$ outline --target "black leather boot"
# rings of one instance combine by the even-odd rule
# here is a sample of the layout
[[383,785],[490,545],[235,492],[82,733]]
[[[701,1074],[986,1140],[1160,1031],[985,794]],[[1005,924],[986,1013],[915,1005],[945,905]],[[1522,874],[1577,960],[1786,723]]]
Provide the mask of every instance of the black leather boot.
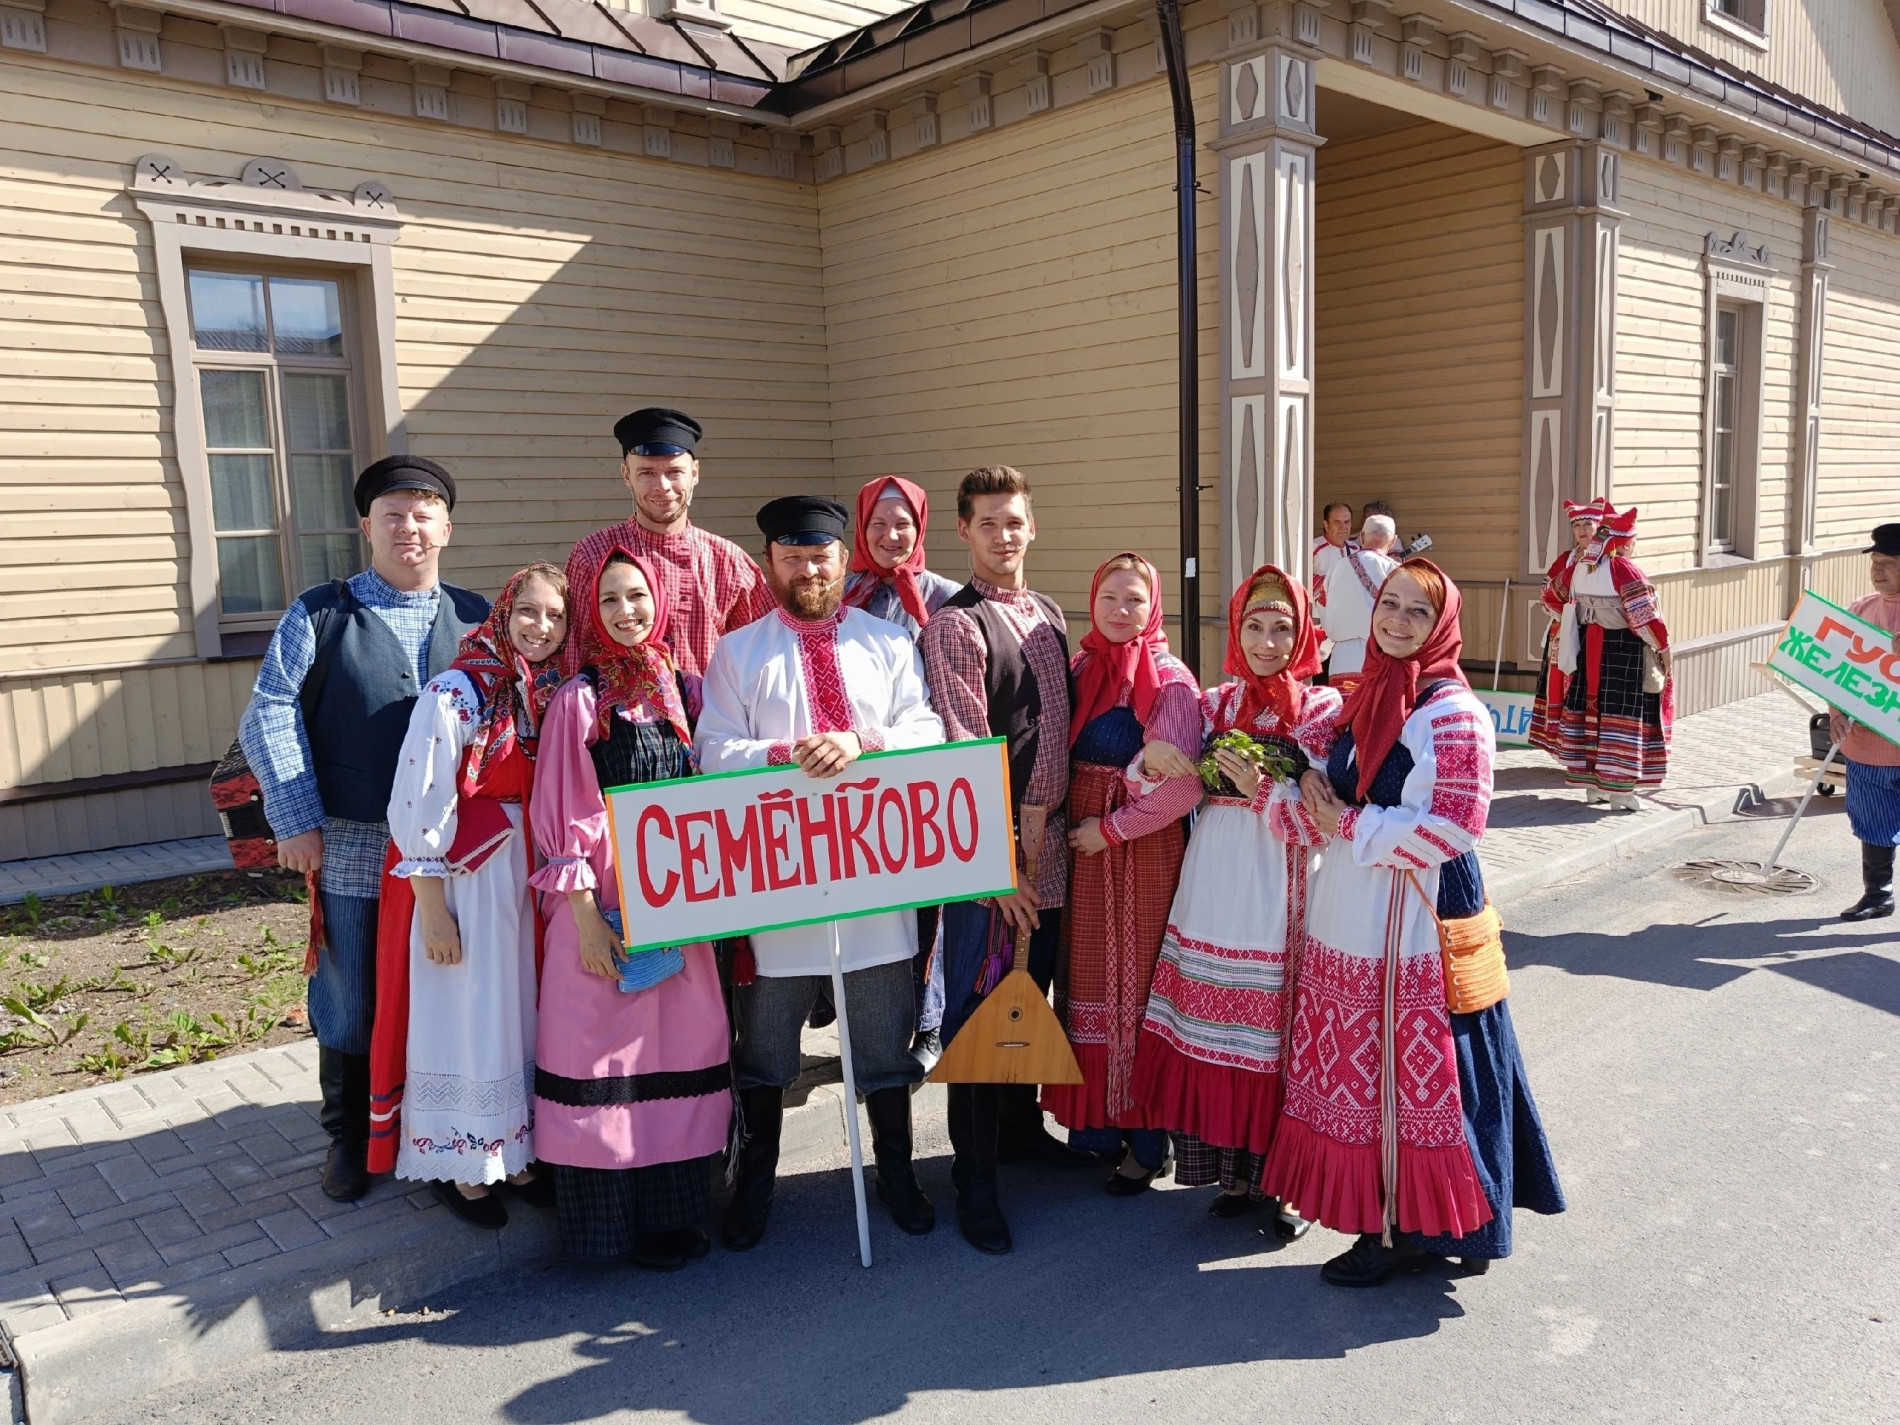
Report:
[[773,1197],[783,1115],[783,1091],[776,1087],[756,1087],[739,1090],[743,1135],[733,1193],[721,1223],[721,1239],[730,1250],[744,1251],[756,1246],[765,1233]]
[[1039,1102],[1037,1085],[1013,1084],[992,1086],[998,1102],[999,1133],[996,1161],[1007,1164],[1035,1163],[1048,1166],[1099,1168],[1102,1164],[1095,1154],[1076,1149],[1054,1137],[1047,1131]]
[[1894,882],[1895,847],[1881,846],[1862,842],[1862,872],[1864,893],[1858,901],[1840,914],[1842,920],[1854,922],[1893,916],[1895,908]]
[[1383,1246],[1380,1233],[1362,1233],[1349,1250],[1325,1263],[1321,1270],[1323,1279],[1331,1284],[1349,1287],[1370,1287],[1382,1284],[1394,1275],[1414,1273],[1441,1259],[1427,1252],[1408,1234],[1394,1231],[1391,1247]]
[[936,1220],[934,1209],[916,1179],[912,1162],[913,1153],[910,1090],[902,1085],[867,1094],[865,1104],[871,1126],[873,1154],[876,1165],[876,1191],[897,1226],[908,1235],[923,1235],[933,1231]]
[[983,1253],[1001,1255],[1014,1248],[1010,1230],[1000,1208],[997,1183],[998,1087],[993,1085],[953,1084],[948,1086],[948,1126],[954,1152],[952,1175],[956,1190],[959,1228],[966,1241]]
[[319,1046],[320,1124],[332,1138],[321,1180],[322,1191],[333,1200],[348,1202],[360,1199],[368,1192],[372,1182],[366,1166],[369,1132],[369,1057]]

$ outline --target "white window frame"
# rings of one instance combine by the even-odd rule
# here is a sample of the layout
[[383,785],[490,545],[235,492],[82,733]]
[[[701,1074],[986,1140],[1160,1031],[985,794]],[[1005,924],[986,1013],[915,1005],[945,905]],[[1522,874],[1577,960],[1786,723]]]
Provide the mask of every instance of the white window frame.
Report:
[[[176,159],[150,153],[137,161],[131,191],[135,205],[151,223],[161,309],[167,332],[172,381],[175,446],[185,497],[190,546],[189,585],[198,657],[224,657],[226,635],[239,633],[220,617],[218,556],[186,275],[191,266],[320,269],[344,283],[346,309],[357,315],[346,337],[362,419],[356,438],[366,461],[407,449],[394,349],[394,303],[391,249],[402,226],[387,188],[376,181],[361,183],[351,195],[306,191],[290,168],[277,159],[252,159],[238,180],[191,180]],[[205,365],[228,366],[221,352]]]
[[1719,0],[1703,0],[1703,19],[1707,25],[1756,49],[1766,51],[1769,47],[1769,18],[1770,0],[1741,0],[1742,8],[1755,10],[1759,15],[1759,23],[1749,16],[1737,16],[1729,14],[1719,8]]
[[[1745,233],[1709,234],[1705,241],[1706,305],[1704,329],[1704,428],[1697,526],[1697,563],[1706,566],[1753,560],[1763,555],[1760,504],[1765,339],[1774,278],[1773,256],[1765,244],[1755,245]],[[1736,375],[1738,386],[1733,447],[1732,528],[1724,537],[1714,528],[1717,445],[1718,320],[1724,309],[1737,314]]]

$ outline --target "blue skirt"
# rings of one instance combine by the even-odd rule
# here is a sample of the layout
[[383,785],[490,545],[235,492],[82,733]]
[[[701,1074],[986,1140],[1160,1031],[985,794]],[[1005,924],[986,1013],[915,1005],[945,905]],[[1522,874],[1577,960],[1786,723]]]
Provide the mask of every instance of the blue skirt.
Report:
[[1861,842],[1881,846],[1900,846],[1900,766],[1879,766],[1846,761],[1846,805],[1853,836]]
[[1475,1014],[1451,1014],[1466,1136],[1480,1182],[1495,1216],[1478,1231],[1463,1237],[1422,1237],[1421,1243],[1429,1252],[1464,1258],[1505,1258],[1511,1254],[1513,1207],[1550,1215],[1564,1211],[1566,1205],[1544,1129],[1528,1084],[1507,1001]]

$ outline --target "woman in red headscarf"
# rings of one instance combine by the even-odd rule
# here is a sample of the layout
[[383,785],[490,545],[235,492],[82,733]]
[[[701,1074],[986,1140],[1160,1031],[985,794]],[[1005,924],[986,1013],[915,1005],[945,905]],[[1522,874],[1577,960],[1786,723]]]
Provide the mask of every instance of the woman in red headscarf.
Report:
[[[1309,849],[1323,839],[1301,801],[1296,779],[1308,764],[1296,738],[1303,727],[1330,728],[1342,700],[1337,689],[1304,684],[1319,667],[1320,636],[1303,582],[1268,564],[1240,584],[1230,602],[1224,670],[1235,677],[1204,695],[1202,729],[1208,738],[1238,730],[1291,763],[1293,778],[1274,779],[1237,752],[1222,747],[1215,754],[1224,779],[1202,811],[1187,850],[1143,1022],[1135,1075],[1135,1097],[1174,1134],[1178,1182],[1188,1186],[1221,1185],[1208,1210],[1222,1219],[1244,1217],[1260,1201],[1259,1174],[1279,1119],[1288,994],[1305,929]],[[1290,1239],[1305,1229],[1299,1219],[1280,1214],[1274,1230]],[[1143,764],[1153,772],[1167,759],[1148,753]]]
[[1328,839],[1312,884],[1287,1054],[1284,1108],[1262,1176],[1265,1190],[1333,1230],[1360,1234],[1352,1249],[1324,1265],[1324,1278],[1339,1285],[1371,1286],[1444,1255],[1457,1255],[1474,1271],[1510,1253],[1513,1206],[1549,1213],[1565,1206],[1506,1006],[1500,922],[1486,900],[1475,847],[1485,828],[1492,788],[1493,723],[1461,673],[1460,592],[1432,562],[1411,558],[1385,578],[1375,608],[1364,676],[1330,728],[1304,731],[1306,747],[1325,764],[1302,778],[1306,807]]
[[714,1162],[726,1144],[732,1105],[726,1014],[712,948],[703,943],[626,955],[623,946],[644,943],[637,923],[623,923],[605,788],[693,775],[688,705],[698,690],[677,674],[663,643],[669,613],[665,585],[648,559],[617,548],[577,568],[572,605],[582,670],[556,693],[544,724],[531,821],[545,865],[533,878],[548,911],[535,1078],[536,1156],[554,1167],[561,1242],[569,1256],[673,1270],[707,1251]]
[[954,582],[927,569],[925,543],[929,502],[922,488],[902,477],[880,476],[863,485],[857,495],[853,548],[844,589],[844,603],[901,626],[914,637],[930,617],[958,587]]
[[533,855],[525,826],[540,724],[560,680],[558,658],[567,627],[565,578],[558,568],[537,562],[511,576],[483,624],[463,637],[453,664],[429,682],[416,702],[398,759],[388,814],[391,836],[379,913],[376,1012],[372,1035],[369,1170],[429,1183],[449,1210],[480,1227],[500,1228],[508,1216],[492,1185],[504,1181],[535,1201],[550,1201],[547,1183],[533,1174],[531,1083],[535,1042],[537,929],[528,884]]
[[1190,756],[1198,755],[1201,738],[1200,690],[1190,670],[1166,651],[1159,576],[1140,555],[1124,551],[1097,569],[1091,589],[1091,627],[1072,663],[1075,687],[1070,730],[1071,776],[1067,807],[1072,864],[1056,986],[1056,1005],[1084,1077],[1082,1085],[1044,1087],[1042,1105],[1070,1130],[1072,1147],[1110,1155],[1128,1151],[1106,1185],[1117,1196],[1143,1191],[1166,1164],[1166,1133],[1137,1100],[1133,1087],[1135,1049],[1184,849],[1183,819],[1200,800],[1200,779],[1190,773],[1144,787],[1131,784],[1124,772],[1150,740],[1163,739]]

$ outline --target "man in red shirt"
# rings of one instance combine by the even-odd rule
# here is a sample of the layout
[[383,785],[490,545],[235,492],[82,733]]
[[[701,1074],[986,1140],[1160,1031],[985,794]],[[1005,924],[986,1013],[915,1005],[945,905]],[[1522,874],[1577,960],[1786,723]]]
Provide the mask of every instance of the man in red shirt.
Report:
[[[776,605],[759,566],[738,545],[691,524],[688,511],[701,474],[695,450],[704,430],[686,414],[666,408],[643,408],[620,419],[613,429],[623,451],[621,478],[634,498],[633,518],[585,537],[571,550],[566,569],[573,588],[578,571],[594,567],[616,546],[653,560],[666,583],[671,612],[666,640],[677,668],[696,677],[702,675],[720,636],[751,623]],[[570,639],[564,655],[568,675],[578,672],[579,639]]]

